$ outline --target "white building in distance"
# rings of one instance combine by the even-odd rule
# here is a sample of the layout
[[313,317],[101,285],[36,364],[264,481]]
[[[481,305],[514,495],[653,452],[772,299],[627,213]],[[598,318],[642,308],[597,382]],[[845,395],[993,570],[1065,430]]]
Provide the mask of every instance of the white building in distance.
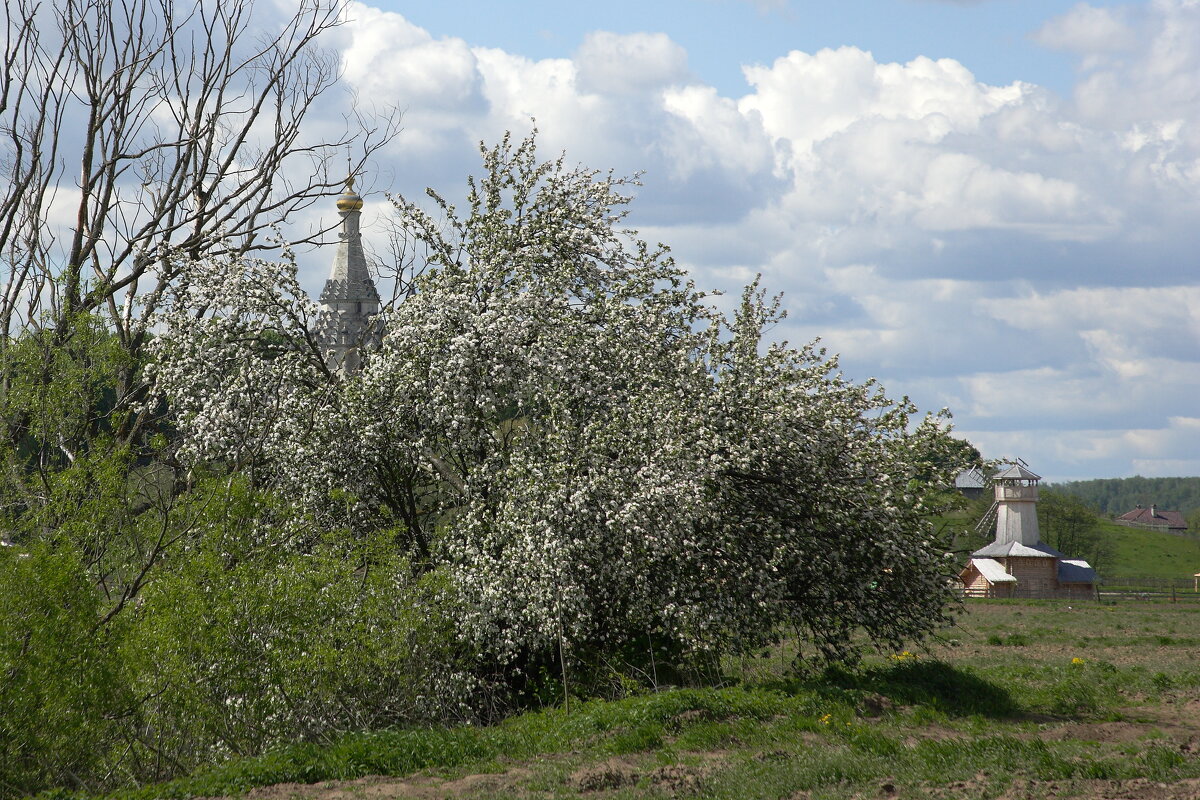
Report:
[[333,370],[344,373],[355,371],[361,366],[361,350],[376,343],[379,337],[378,327],[373,319],[380,311],[381,301],[368,268],[360,231],[360,220],[363,200],[354,190],[354,182],[351,176],[347,181],[345,190],[335,203],[342,221],[330,273],[319,299],[321,313],[318,325],[318,334],[327,362]]

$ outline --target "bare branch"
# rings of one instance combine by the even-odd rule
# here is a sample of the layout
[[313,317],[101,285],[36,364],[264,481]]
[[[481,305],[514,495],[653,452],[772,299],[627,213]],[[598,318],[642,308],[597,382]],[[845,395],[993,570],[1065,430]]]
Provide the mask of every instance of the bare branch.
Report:
[[0,88],[0,206],[0,344],[46,310],[59,331],[71,313],[106,309],[123,344],[135,351],[143,343],[145,321],[163,287],[174,281],[175,252],[189,257],[264,249],[278,245],[262,233],[340,186],[342,174],[329,165],[348,145],[357,147],[360,164],[398,133],[398,116],[390,111],[370,120],[353,115],[343,135],[314,142],[304,140],[306,117],[339,77],[337,57],[318,48],[320,37],[342,21],[341,0],[306,0],[284,24],[263,24],[252,0],[201,0],[182,10],[169,0],[60,0],[49,7],[32,0],[13,0],[5,5]]

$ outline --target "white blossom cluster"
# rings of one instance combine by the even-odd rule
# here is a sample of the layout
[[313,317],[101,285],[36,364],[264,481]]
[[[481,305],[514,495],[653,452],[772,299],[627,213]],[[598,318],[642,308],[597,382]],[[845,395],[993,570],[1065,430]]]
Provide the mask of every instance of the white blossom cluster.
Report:
[[309,330],[311,320],[317,320],[317,307],[307,299],[297,283],[295,265],[241,257],[226,257],[191,263],[184,268],[181,282],[165,300],[157,321],[162,330],[150,345],[152,361],[147,371],[170,404],[174,417],[186,433],[181,445],[181,457],[191,461],[222,460],[235,470],[271,464],[268,454],[287,450],[295,441],[304,415],[315,413],[335,391]]
[[461,634],[502,662],[531,653],[557,652],[568,661],[615,650],[636,637],[654,637],[693,651],[754,648],[792,624],[826,657],[851,657],[855,631],[886,647],[919,638],[945,621],[947,564],[925,518],[933,491],[954,469],[942,416],[916,421],[909,402],[891,403],[876,386],[848,383],[821,350],[764,344],[762,331],[779,317],[777,307],[751,286],[732,320],[713,310],[664,253],[619,230],[627,179],[536,161],[532,138],[514,146],[508,140],[486,152],[484,177],[471,182],[467,214],[438,199],[441,221],[402,200],[396,204],[429,262],[413,296],[382,316],[383,340],[355,374],[335,377],[325,369],[306,332],[315,311],[298,290],[292,268],[242,261],[200,264],[163,319],[155,377],[179,419],[186,457],[248,470],[286,495],[305,516],[329,528],[392,530],[396,546],[421,569],[447,569],[461,603]]

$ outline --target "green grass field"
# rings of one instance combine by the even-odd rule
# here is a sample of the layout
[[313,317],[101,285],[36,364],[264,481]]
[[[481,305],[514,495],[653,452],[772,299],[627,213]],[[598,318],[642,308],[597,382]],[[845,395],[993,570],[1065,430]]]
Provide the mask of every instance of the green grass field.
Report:
[[257,786],[255,798],[342,800],[355,797],[589,798],[861,798],[894,797],[995,798],[1200,798],[1200,604],[1139,603],[1070,605],[1051,601],[972,601],[954,627],[926,652],[881,654],[858,670],[799,676],[788,670],[789,648],[726,665],[726,686],[655,691],[608,702],[595,700],[522,715],[490,728],[461,727],[348,735],[330,746],[295,745],[257,759],[232,762],[205,774],[120,795],[129,798],[239,795]]
[[1190,581],[1193,575],[1200,571],[1200,538],[1196,538],[1122,526],[1107,520],[1100,520],[1099,525],[1100,532],[1112,546],[1112,557],[1109,565],[1102,565],[1103,572],[1113,576],[1136,577],[1172,578]]

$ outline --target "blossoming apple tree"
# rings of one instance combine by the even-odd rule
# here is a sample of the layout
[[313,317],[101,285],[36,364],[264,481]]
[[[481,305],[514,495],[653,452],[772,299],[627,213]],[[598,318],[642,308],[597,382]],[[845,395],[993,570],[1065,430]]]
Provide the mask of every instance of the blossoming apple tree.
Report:
[[920,638],[946,622],[948,564],[928,522],[930,498],[955,467],[943,415],[919,417],[909,401],[891,402],[876,384],[848,382],[821,349],[766,342],[763,331],[779,317],[778,304],[751,285],[731,316],[718,312],[667,256],[621,228],[630,180],[536,158],[532,136],[517,144],[507,139],[484,152],[484,173],[469,182],[467,208],[461,212],[433,192],[434,214],[401,199],[396,207],[425,261],[413,295],[381,314],[381,342],[352,374],[331,373],[310,333],[317,310],[299,288],[293,267],[240,258],[194,262],[164,314],[155,349],[157,386],[178,416],[181,456],[197,466],[242,471],[289,499],[297,514],[290,546],[301,548],[313,532],[386,533],[417,571],[444,570],[461,606],[460,633],[496,664],[584,663],[628,651],[631,642],[665,642],[676,652],[749,651],[791,625],[817,655],[851,658],[864,641],[889,647]]

